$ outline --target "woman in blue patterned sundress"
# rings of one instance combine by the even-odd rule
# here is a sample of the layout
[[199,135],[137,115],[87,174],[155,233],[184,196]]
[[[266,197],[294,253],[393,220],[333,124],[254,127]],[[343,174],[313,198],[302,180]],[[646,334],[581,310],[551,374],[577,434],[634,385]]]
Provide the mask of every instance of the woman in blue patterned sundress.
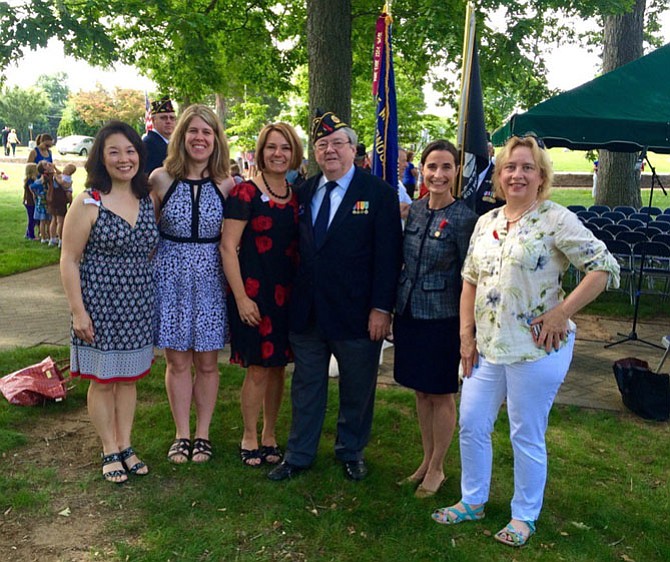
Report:
[[88,412],[103,445],[103,479],[119,484],[128,480],[128,474],[145,475],[148,469],[131,447],[131,433],[136,403],[136,381],[148,374],[153,360],[152,319],[154,292],[149,258],[158,241],[154,210],[144,173],[144,146],[137,132],[124,122],[112,121],[99,131],[86,164],[88,189],[75,199],[65,221],[60,265],[61,277],[72,315],[71,352],[71,373],[90,380],[88,395]]
[[[217,398],[219,379],[217,357],[227,340],[225,282],[218,245],[221,237],[225,198],[234,184],[229,175],[229,152],[220,121],[212,110],[202,105],[192,105],[182,114],[171,137],[164,166],[151,173],[150,181],[159,211],[160,242],[154,261],[154,277],[156,289],[156,303],[154,317],[155,346],[166,349],[166,388],[176,429],[175,438],[168,452],[168,459],[177,465],[191,460],[200,463],[208,461],[212,455],[209,429]],[[190,410],[192,401],[196,408],[196,425],[193,444],[191,443]],[[195,366],[195,377],[190,371]]]

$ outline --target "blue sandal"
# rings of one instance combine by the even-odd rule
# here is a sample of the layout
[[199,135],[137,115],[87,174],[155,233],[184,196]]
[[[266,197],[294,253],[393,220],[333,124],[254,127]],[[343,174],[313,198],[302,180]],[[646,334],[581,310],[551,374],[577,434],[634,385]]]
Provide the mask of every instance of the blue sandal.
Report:
[[528,535],[524,534],[521,530],[515,528],[510,521],[505,528],[494,535],[495,540],[506,545],[517,548],[526,545],[530,538],[535,534],[536,528],[534,521],[522,521],[528,528]]
[[449,525],[454,525],[468,521],[479,521],[485,517],[485,511],[484,513],[485,503],[473,509],[469,503],[459,502],[465,510],[456,509],[456,505],[450,507],[442,508],[435,510],[431,516],[433,520],[440,524]]

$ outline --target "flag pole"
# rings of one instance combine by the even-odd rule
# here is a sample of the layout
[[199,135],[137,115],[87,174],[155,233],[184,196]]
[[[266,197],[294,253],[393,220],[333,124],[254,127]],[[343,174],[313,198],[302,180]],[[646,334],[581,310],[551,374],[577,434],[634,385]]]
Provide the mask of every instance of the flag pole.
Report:
[[468,117],[468,106],[470,79],[474,46],[475,28],[474,5],[469,1],[466,8],[463,49],[463,55],[461,79],[461,91],[457,132],[457,146],[460,152],[459,172],[459,180],[457,183],[455,196],[460,196],[462,188],[462,182],[464,166],[464,158],[465,134]]

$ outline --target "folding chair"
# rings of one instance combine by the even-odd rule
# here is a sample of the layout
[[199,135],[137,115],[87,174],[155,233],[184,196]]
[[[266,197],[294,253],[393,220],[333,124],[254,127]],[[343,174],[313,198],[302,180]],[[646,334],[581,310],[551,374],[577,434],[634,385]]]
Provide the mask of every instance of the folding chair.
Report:
[[624,225],[619,224],[615,224],[611,225],[604,225],[601,229],[610,233],[615,237],[618,233],[623,232],[630,231],[631,229]]
[[644,224],[653,220],[653,216],[645,213],[637,212],[628,216],[629,221],[630,220],[635,220],[640,221]]
[[601,217],[596,217],[588,219],[587,222],[600,228],[601,228],[605,225],[610,224],[615,224],[615,222],[611,219],[600,216]]
[[[631,304],[633,304],[635,273],[633,266],[632,248],[625,242],[617,240],[605,240],[604,242],[608,250],[616,260],[620,267],[620,287],[618,290],[628,292]],[[612,291],[617,289],[608,289]]]
[[[615,239],[614,234],[611,233],[606,230],[597,228],[596,229],[592,231],[595,237],[602,241],[609,240],[613,240]],[[617,226],[615,225],[608,225],[611,226]]]
[[610,207],[606,205],[592,205],[586,210],[597,213],[598,215],[602,215],[603,213],[611,211]]
[[663,213],[663,210],[658,207],[652,206],[653,207],[645,206],[640,208],[640,213],[648,213],[652,215],[659,215]]
[[575,213],[579,212],[580,211],[586,211],[586,207],[582,205],[569,205],[568,204],[567,209]]
[[658,215],[651,225],[665,232],[670,232],[670,215]]
[[627,232],[621,232],[616,235],[614,239],[627,243],[631,246],[634,244],[647,241],[646,235],[642,232],[636,231],[629,231]]
[[626,226],[632,230],[636,227],[639,226],[644,226],[646,223],[640,220],[632,219],[629,219],[631,218],[620,221],[616,224],[620,224]]
[[640,262],[644,282],[645,278],[647,282],[647,290],[641,292],[662,295],[664,300],[668,294],[668,290],[670,286],[670,247],[660,242],[646,241],[635,243],[633,249],[633,264],[637,271],[640,271]]
[[599,216],[597,213],[590,211],[587,210],[583,211],[577,211],[576,213],[582,222],[584,222],[592,218],[595,218]]
[[660,234],[656,234],[652,237],[652,241],[654,242],[658,242],[663,243],[669,246],[670,246],[670,233],[664,233]]
[[621,220],[625,220],[628,216],[623,213],[618,211],[612,210],[614,211],[609,211],[602,214],[601,216],[605,218],[609,218],[611,219],[616,223],[617,223]]
[[631,214],[637,212],[636,208],[635,208],[631,206],[617,206],[612,210],[623,213],[626,217],[630,216]]

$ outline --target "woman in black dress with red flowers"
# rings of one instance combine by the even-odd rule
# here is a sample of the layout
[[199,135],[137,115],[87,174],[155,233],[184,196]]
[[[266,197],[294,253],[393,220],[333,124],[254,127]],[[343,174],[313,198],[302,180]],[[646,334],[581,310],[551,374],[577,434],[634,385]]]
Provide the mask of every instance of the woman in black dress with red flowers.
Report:
[[[277,444],[275,429],[283,394],[285,365],[292,360],[288,339],[288,300],[297,262],[298,207],[295,195],[286,180],[286,172],[301,166],[303,151],[298,135],[289,124],[277,123],[264,127],[259,136],[256,149],[258,174],[253,178],[234,187],[227,200],[221,246],[224,271],[229,284],[228,309],[231,332],[231,362],[248,368],[241,392],[241,407],[244,423],[244,431],[240,445],[240,454],[244,465],[256,467],[263,463],[278,464],[283,455]],[[259,446],[257,427],[261,407],[263,411],[263,427]]]

